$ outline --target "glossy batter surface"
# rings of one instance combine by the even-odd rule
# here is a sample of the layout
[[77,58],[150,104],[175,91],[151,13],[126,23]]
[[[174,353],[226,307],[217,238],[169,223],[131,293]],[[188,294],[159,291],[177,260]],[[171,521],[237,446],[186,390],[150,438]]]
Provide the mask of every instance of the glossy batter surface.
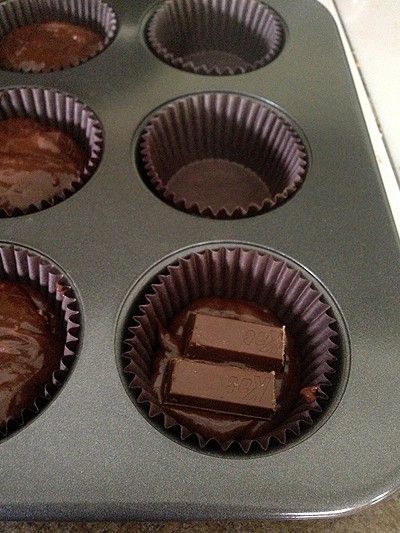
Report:
[[16,208],[27,209],[31,204],[39,206],[42,201],[49,201],[70,187],[72,182],[78,180],[84,169],[86,158],[84,150],[68,135],[54,128],[28,118],[12,118],[0,121],[0,208],[9,212]]
[[49,303],[38,291],[25,284],[2,281],[0,285],[0,427],[4,425],[8,419],[15,419],[19,417],[22,409],[32,406],[36,397],[44,392],[44,386],[52,381],[52,373],[60,367],[60,360],[63,354],[64,336],[60,322],[53,313]]
[[104,39],[100,34],[88,28],[70,23],[54,21],[23,26],[15,29],[6,35],[0,42],[0,65],[8,69],[30,71],[35,72],[59,69],[76,64],[94,55],[103,48]]

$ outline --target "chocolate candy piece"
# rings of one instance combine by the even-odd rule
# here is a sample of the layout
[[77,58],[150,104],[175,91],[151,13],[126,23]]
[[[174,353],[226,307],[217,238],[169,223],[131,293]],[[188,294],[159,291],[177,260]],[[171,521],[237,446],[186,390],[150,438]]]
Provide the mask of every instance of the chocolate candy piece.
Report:
[[194,361],[187,359],[172,359],[169,365],[169,374],[165,388],[165,403],[172,405],[176,404],[224,413],[247,416],[253,418],[266,419],[270,418],[276,408],[276,404],[274,388],[275,382],[275,372],[262,372],[251,369],[244,369],[224,364],[217,364],[201,361]]
[[260,369],[281,371],[284,363],[285,343],[285,327],[279,327],[271,325],[246,322],[238,320],[198,313],[193,315],[190,335],[186,348],[186,356],[217,362],[239,362]]
[[157,404],[162,406],[162,411],[176,420],[178,424],[207,439],[215,439],[222,442],[233,440],[253,440],[263,437],[290,416],[299,397],[301,387],[300,354],[288,328],[286,332],[285,361],[280,372],[275,372],[275,394],[277,406],[275,411],[268,420],[258,419],[201,409],[191,406],[182,406],[177,402],[165,401],[168,381],[171,368],[170,363],[172,359],[185,357],[185,349],[188,338],[187,334],[191,316],[199,313],[233,319],[240,321],[282,327],[282,323],[270,310],[249,302],[238,299],[221,298],[213,296],[194,301],[173,318],[166,329],[159,327],[159,349],[152,360],[151,389],[157,399]]

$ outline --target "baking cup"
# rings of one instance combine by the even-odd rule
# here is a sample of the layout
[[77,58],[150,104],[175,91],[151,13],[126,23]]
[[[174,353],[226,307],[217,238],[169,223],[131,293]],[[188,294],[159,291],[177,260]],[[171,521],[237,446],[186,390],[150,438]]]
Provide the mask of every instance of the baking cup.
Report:
[[72,96],[52,89],[27,87],[10,89],[0,91],[0,120],[16,117],[30,118],[58,129],[71,136],[85,151],[87,159],[81,176],[72,182],[61,194],[50,199],[45,199],[39,203],[32,204],[26,209],[0,209],[0,217],[18,216],[39,211],[52,206],[68,198],[80,189],[92,176],[98,167],[102,154],[104,141],[102,127],[92,110]]
[[273,107],[259,100],[237,94],[212,92],[190,95],[174,101],[164,107],[153,117],[145,128],[139,142],[143,172],[147,183],[163,200],[184,211],[211,218],[238,218],[256,215],[271,209],[283,202],[296,192],[303,182],[307,171],[307,157],[305,148],[293,125]]
[[280,52],[284,43],[284,31],[282,22],[276,12],[258,0],[168,0],[162,4],[150,20],[147,29],[148,41],[153,51],[160,59],[173,66],[186,71],[207,75],[228,75],[241,74],[258,69],[271,62]]
[[21,71],[26,72],[47,72],[76,66],[85,62],[99,54],[111,44],[117,33],[118,23],[116,15],[111,6],[100,0],[9,0],[0,4],[0,40],[10,32],[19,27],[36,23],[55,21],[67,22],[89,28],[101,34],[104,38],[102,45],[94,54],[79,59],[75,62],[58,69],[47,69],[37,70],[27,63]]
[[[252,449],[265,451],[272,447],[281,447],[299,437],[320,418],[336,379],[338,360],[335,353],[338,349],[338,325],[331,308],[313,282],[306,278],[302,272],[282,258],[252,249],[238,248],[219,248],[196,252],[177,260],[160,273],[154,282],[143,291],[143,295],[132,311],[133,317],[128,324],[124,344],[127,348],[123,355],[123,371],[134,399],[142,411],[160,427],[184,441],[188,439],[200,448],[217,446],[219,450],[227,451],[231,446],[246,453]],[[299,393],[291,408],[277,426],[264,431],[263,422],[257,422],[256,433],[251,433],[248,425],[233,438],[222,440],[200,433],[194,428],[173,416],[160,402],[152,387],[151,381],[152,365],[158,346],[159,322],[165,327],[193,301],[211,296],[246,300],[268,308],[286,325],[287,330],[294,339],[300,358]]]
[[48,299],[54,310],[61,318],[65,335],[64,351],[60,359],[59,368],[55,369],[52,377],[52,381],[44,386],[31,406],[27,406],[21,413],[18,419],[9,419],[5,426],[0,426],[0,437],[7,437],[14,431],[20,428],[37,415],[48,405],[63,385],[73,365],[79,345],[80,323],[80,312],[77,299],[70,284],[60,271],[46,259],[35,253],[12,245],[0,244],[0,280],[26,283],[39,290]]

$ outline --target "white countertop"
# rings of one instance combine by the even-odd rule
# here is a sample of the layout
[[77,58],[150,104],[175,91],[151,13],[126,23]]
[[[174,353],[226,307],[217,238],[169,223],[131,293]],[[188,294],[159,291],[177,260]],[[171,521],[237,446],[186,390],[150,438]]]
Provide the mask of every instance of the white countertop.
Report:
[[376,115],[377,120],[383,135],[397,174],[400,178],[400,0],[334,0],[345,28],[348,37]]
[[338,26],[349,63],[381,174],[383,183],[392,212],[393,218],[400,237],[400,56],[400,0],[319,0],[332,14]]

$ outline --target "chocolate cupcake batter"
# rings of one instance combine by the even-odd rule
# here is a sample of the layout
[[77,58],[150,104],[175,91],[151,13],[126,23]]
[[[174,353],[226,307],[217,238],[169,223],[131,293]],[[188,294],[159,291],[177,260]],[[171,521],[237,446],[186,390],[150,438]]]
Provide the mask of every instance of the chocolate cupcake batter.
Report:
[[[163,411],[171,416],[178,422],[192,431],[200,434],[205,438],[214,438],[221,441],[253,439],[265,436],[287,418],[299,397],[300,381],[299,355],[290,332],[286,332],[286,344],[284,365],[282,370],[275,371],[275,395],[277,403],[276,409],[267,420],[259,420],[249,417],[202,410],[191,407],[171,406],[164,402],[164,388],[170,360],[183,358],[185,354],[185,344],[187,340],[187,328],[193,313],[200,313],[258,324],[265,324],[281,327],[282,323],[267,309],[244,301],[213,297],[196,301],[178,315],[172,322],[167,331],[160,324],[160,348],[155,357],[152,378],[152,386]],[[236,362],[230,363],[242,368],[246,366]]]
[[83,172],[87,155],[70,136],[56,129],[28,118],[11,118],[0,121],[0,208],[10,213],[15,209],[27,210],[31,205],[39,206],[42,201],[51,202],[56,196],[63,195],[64,191],[70,188],[71,184],[79,179]]
[[7,69],[37,72],[61,69],[81,62],[101,51],[104,46],[104,39],[102,35],[86,27],[59,21],[54,21],[20,26],[9,33],[0,41],[0,65]]
[[60,321],[55,316],[48,301],[35,289],[26,284],[2,281],[0,285],[0,428],[10,419],[17,419],[24,408],[32,407],[36,397],[44,392],[44,386],[51,382],[53,372],[59,369],[63,352],[64,336]]

